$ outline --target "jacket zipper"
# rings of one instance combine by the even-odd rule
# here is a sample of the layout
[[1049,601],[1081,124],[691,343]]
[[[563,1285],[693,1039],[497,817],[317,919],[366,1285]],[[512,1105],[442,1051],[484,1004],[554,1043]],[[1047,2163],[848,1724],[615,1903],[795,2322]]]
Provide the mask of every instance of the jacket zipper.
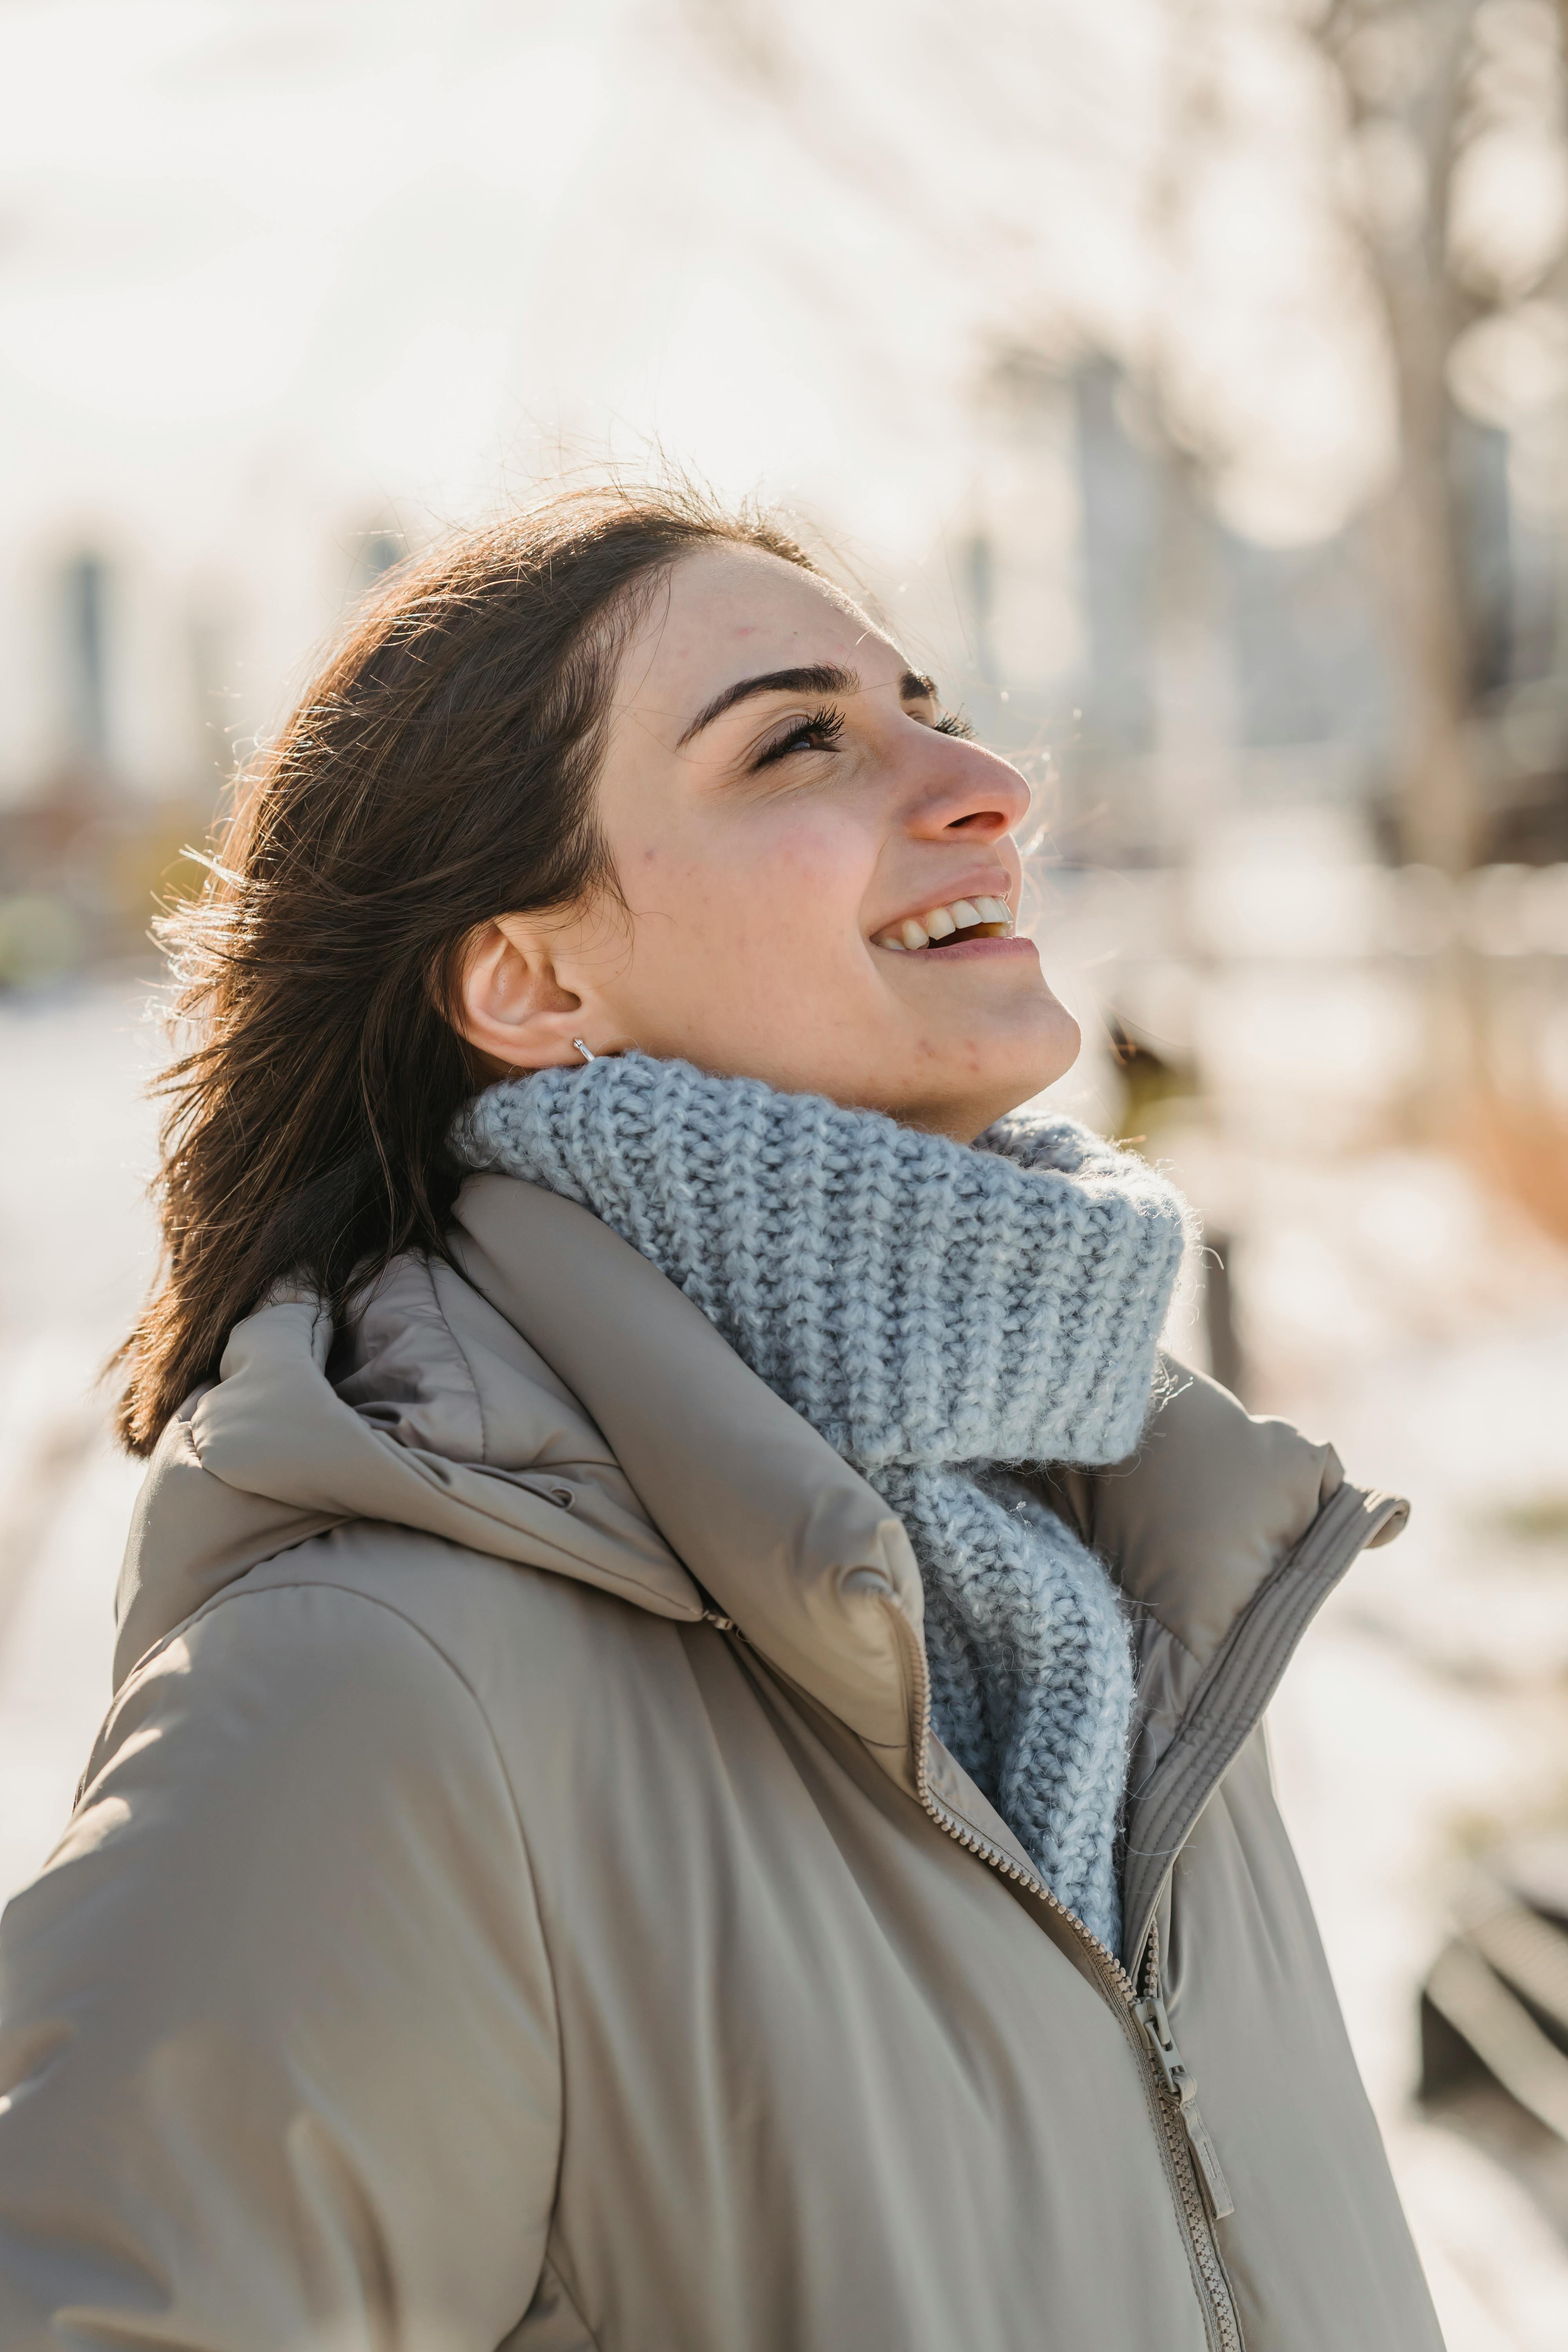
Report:
[[[916,1783],[918,1799],[928,1816],[950,1837],[1008,1879],[1023,1885],[1069,1927],[1089,1952],[1107,2002],[1118,2016],[1140,2061],[1160,2123],[1173,2192],[1204,2293],[1202,2302],[1213,2352],[1246,2352],[1238,2318],[1211,2223],[1236,2210],[1215,2148],[1196,2103],[1195,2085],[1173,2041],[1159,1989],[1158,1927],[1152,1927],[1145,1948],[1142,1998],[1126,1967],[1044,1883],[948,1811],[931,1792],[927,1767],[931,1710],[930,1675],[924,1648],[889,1592],[885,1602],[913,1660],[916,1688]],[[702,1618],[717,1631],[748,1639],[732,1619],[710,1603]]]
[[1147,1943],[1142,1999],[1125,1966],[1045,1884],[946,1811],[930,1790],[927,1766],[931,1706],[929,1665],[921,1644],[890,1595],[887,1602],[914,1658],[917,1698],[916,1790],[923,1809],[941,1829],[1006,1877],[1023,1885],[1068,1925],[1089,1952],[1109,2003],[1120,2017],[1143,2065],[1161,2123],[1172,2185],[1205,2292],[1207,2329],[1216,2352],[1245,2352],[1240,2325],[1210,2220],[1224,2219],[1236,2210],[1216,2154],[1196,2103],[1195,2085],[1174,2043],[1159,1990],[1158,1928],[1152,1927]]
[[1133,2013],[1147,2038],[1163,2087],[1178,2106],[1181,2119],[1206,2192],[1209,2209],[1215,2220],[1226,2219],[1236,2209],[1216,2150],[1197,2104],[1196,2086],[1174,2042],[1160,1990],[1158,1957],[1158,1926],[1154,1923],[1148,1933],[1144,1973],[1144,1997],[1135,2003]]

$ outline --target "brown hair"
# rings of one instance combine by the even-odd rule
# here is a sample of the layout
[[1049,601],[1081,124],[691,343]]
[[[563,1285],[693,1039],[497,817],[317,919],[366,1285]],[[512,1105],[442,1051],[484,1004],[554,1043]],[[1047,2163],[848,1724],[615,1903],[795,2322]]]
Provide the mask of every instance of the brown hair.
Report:
[[117,1425],[128,1447],[144,1454],[193,1388],[214,1376],[229,1331],[282,1276],[305,1279],[338,1315],[352,1291],[410,1245],[439,1254],[459,1178],[445,1139],[477,1073],[449,1019],[464,942],[493,915],[560,907],[616,881],[595,821],[594,792],[615,665],[635,612],[681,554],[710,541],[749,544],[815,571],[805,552],[767,517],[723,511],[700,493],[603,487],[565,492],[495,527],[453,536],[381,585],[244,786],[201,897],[159,924],[179,983],[176,1016],[196,1024],[198,1042],[168,1071],[157,1195],[165,1257],[161,1278],[117,1360],[129,1372]]

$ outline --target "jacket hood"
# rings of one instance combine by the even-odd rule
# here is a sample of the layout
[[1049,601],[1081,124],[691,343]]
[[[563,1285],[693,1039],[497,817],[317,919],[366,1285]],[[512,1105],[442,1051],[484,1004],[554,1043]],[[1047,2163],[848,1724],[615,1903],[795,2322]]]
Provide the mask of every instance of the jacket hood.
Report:
[[721,1611],[862,1736],[904,1737],[866,1697],[834,1595],[857,1570],[870,1571],[919,1622],[922,1591],[900,1522],[831,1447],[752,1375],[677,1288],[585,1210],[515,1179],[482,1175],[465,1185],[453,1234],[455,1267],[411,1255],[396,1261],[358,1307],[351,1328],[337,1334],[312,1294],[283,1289],[233,1331],[216,1381],[196,1391],[162,1435],[134,1512],[117,1602],[116,1688],[149,1650],[251,1567],[349,1519],[391,1521],[518,1564],[574,1577],[661,1615],[692,1621]]
[[[310,1294],[281,1292],[234,1330],[216,1382],[196,1392],[162,1435],[134,1515],[118,1601],[117,1687],[149,1650],[253,1566],[347,1520],[390,1521],[527,1568],[575,1578],[668,1619],[729,1618],[763,1655],[894,1764],[910,1744],[907,1658],[883,1601],[921,1628],[922,1587],[905,1530],[871,1487],[752,1371],[674,1285],[584,1208],[519,1179],[489,1173],[468,1180],[457,1205],[452,1266],[409,1255],[388,1269],[339,1334]],[[1392,1498],[1345,1488],[1337,1456],[1278,1420],[1252,1417],[1212,1381],[1175,1367],[1135,1456],[1106,1473],[1046,1473],[1049,1497],[1108,1561],[1133,1605],[1141,1668],[1135,1790],[1173,1738],[1241,1618],[1333,1504],[1340,1561],[1398,1531],[1406,1509]]]

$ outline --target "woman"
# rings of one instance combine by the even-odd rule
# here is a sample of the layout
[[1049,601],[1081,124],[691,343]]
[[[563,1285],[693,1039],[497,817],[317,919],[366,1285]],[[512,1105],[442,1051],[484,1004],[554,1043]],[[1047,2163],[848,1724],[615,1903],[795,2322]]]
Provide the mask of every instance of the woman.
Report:
[[1007,2352],[1095,2345],[1121,2352],[1412,2352],[1439,2340],[1270,1790],[1258,1718],[1306,1620],[1359,1549],[1396,1531],[1404,1507],[1345,1485],[1335,1456],[1155,1356],[1184,1234],[1182,1204],[1156,1175],[1062,1119],[1006,1118],[1070,1066],[1078,1037],[1015,922],[1025,784],[942,711],[934,687],[773,528],[673,499],[601,493],[447,545],[385,591],[270,751],[205,899],[183,924],[196,1049],[179,1068],[162,1182],[168,1270],[128,1349],[123,1433],[152,1461],[121,1580],[116,1695],[63,1844],[5,1919],[0,2298],[4,2346],[516,2352]]

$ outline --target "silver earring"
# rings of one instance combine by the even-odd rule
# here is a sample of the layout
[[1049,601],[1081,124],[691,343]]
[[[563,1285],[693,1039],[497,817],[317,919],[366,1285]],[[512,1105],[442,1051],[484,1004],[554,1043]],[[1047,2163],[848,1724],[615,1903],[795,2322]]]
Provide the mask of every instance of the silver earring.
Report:
[[573,1038],[572,1043],[585,1063],[591,1063],[597,1057],[580,1038]]

